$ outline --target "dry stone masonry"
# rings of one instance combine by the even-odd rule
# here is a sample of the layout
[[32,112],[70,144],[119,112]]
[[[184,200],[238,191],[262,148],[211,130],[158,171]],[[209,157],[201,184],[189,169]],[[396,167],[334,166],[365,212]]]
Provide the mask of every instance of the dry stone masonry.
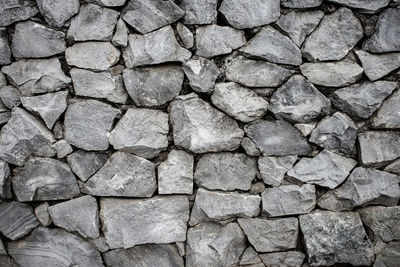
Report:
[[59,267],[269,267],[352,266],[399,267],[400,261],[400,0],[0,0],[0,267]]

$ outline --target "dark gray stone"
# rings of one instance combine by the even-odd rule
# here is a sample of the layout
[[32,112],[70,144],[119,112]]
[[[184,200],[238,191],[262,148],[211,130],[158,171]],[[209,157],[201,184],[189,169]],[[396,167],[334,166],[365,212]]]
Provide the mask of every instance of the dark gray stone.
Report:
[[79,12],[80,3],[79,0],[36,0],[39,9],[46,22],[51,26],[57,27],[59,28],[63,26],[71,17]]
[[400,119],[398,115],[398,111],[400,107],[400,90],[396,90],[393,94],[384,101],[379,109],[376,113],[372,118],[371,123],[374,128],[396,129],[400,128]]
[[218,0],[182,0],[179,4],[181,8],[185,11],[185,15],[183,19],[184,24],[212,24],[217,22],[217,8]]
[[21,104],[20,95],[20,91],[16,88],[13,86],[2,86],[4,87],[0,87],[0,99],[5,106],[10,109],[12,109],[12,108],[20,105]]
[[212,91],[214,87],[216,80],[220,73],[219,69],[214,62],[205,58],[195,58],[187,61],[182,64],[182,68],[185,74],[189,81],[190,87],[196,92],[204,93],[208,93]]
[[378,255],[377,256],[373,266],[376,267],[396,267],[400,261],[400,253],[399,255],[400,247],[400,242],[391,242],[385,246],[382,252]]
[[266,184],[274,186],[278,186],[281,184],[286,172],[292,168],[297,159],[297,156],[293,156],[271,157],[258,157],[258,167],[259,173],[262,179]]
[[0,27],[7,26],[15,22],[28,19],[36,15],[39,11],[34,0],[2,0],[0,8]]
[[396,69],[400,67],[400,53],[393,53],[381,54],[377,55],[375,54],[371,54],[361,50],[354,51],[360,60],[364,69],[366,76],[372,81],[377,80],[385,76]]
[[116,7],[123,6],[127,0],[85,0],[87,3],[91,3],[96,4],[102,6],[112,7]]
[[357,11],[358,12],[368,14],[372,14],[376,13],[385,7],[389,4],[390,0],[329,0],[329,3],[330,2],[344,6],[351,8]]
[[79,150],[67,156],[67,160],[69,164],[71,169],[82,181],[86,181],[102,167],[107,160],[107,155],[102,153],[91,152],[87,152],[83,150]]
[[0,198],[5,199],[10,198],[12,197],[11,186],[11,172],[8,164],[5,162],[1,160],[0,161]]
[[6,29],[7,28],[0,28],[0,65],[7,65],[11,63],[12,57],[11,51],[8,40],[8,35]]
[[396,132],[388,131],[368,131],[360,133],[358,136],[362,164],[367,165],[376,165],[380,166],[385,164],[400,157],[400,133]]
[[258,148],[256,146],[253,141],[246,137],[245,136],[242,140],[241,145],[245,151],[247,155],[252,156],[260,156],[260,152]]
[[281,0],[282,7],[283,6],[287,8],[308,8],[317,7],[321,5],[323,1],[324,0]]
[[302,264],[305,258],[305,256],[302,252],[298,251],[288,251],[286,252],[279,252],[264,254],[260,254],[259,256],[262,260],[265,265],[271,267],[298,267],[303,266]]

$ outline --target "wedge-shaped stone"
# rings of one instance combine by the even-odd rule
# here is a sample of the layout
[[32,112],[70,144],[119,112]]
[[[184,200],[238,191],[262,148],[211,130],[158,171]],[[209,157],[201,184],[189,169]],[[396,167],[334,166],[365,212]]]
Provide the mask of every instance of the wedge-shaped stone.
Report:
[[28,19],[36,15],[39,11],[34,0],[7,0],[2,2],[0,9],[0,27],[7,26],[15,22]]
[[323,1],[324,0],[281,0],[282,7],[283,6],[287,8],[308,8],[317,7],[321,5]]
[[176,26],[176,30],[180,40],[182,41],[183,46],[187,49],[189,49],[193,47],[194,43],[194,38],[193,34],[190,29],[188,29],[185,25],[180,22],[178,22]]
[[241,259],[239,263],[239,265],[249,265],[258,264],[262,262],[261,258],[259,257],[257,252],[255,251],[253,247],[250,246],[246,248],[246,249],[243,253]]
[[104,235],[110,248],[129,248],[137,245],[151,243],[163,243],[182,242],[186,240],[187,222],[189,218],[189,201],[187,197],[183,196],[162,196],[143,200],[108,198],[101,199],[100,204],[101,209],[100,213],[100,217],[102,221]]
[[79,0],[36,0],[39,9],[46,22],[50,25],[59,28],[63,26],[71,17],[79,12],[80,3]]
[[8,40],[8,36],[6,28],[0,28],[0,65],[7,65],[11,63],[12,61],[12,55]]
[[380,55],[372,54],[366,52],[362,50],[358,50],[354,52],[360,60],[365,73],[368,78],[372,81],[377,80],[385,76],[396,69],[400,67],[400,53],[389,53]]
[[20,105],[21,104],[20,97],[20,92],[16,87],[9,85],[10,86],[6,86],[0,87],[0,100],[7,108],[11,109]]
[[52,222],[48,210],[49,205],[48,202],[44,202],[42,203],[34,209],[35,215],[40,222],[43,226],[47,226],[51,224]]
[[183,20],[184,24],[211,24],[216,23],[217,19],[217,10],[218,0],[183,0],[179,2],[180,7],[185,11],[185,15]]
[[196,59],[191,59],[187,61],[182,64],[182,68],[185,74],[189,81],[190,86],[194,91],[202,93],[207,93],[212,91],[214,87],[216,80],[220,73],[219,69],[214,62],[205,58],[194,58]]
[[400,157],[400,133],[396,132],[386,131],[367,131],[359,134],[358,137],[360,146],[361,162],[365,165],[375,165],[379,166],[396,159]]
[[83,150],[79,150],[67,156],[67,160],[69,164],[72,171],[83,181],[85,181],[99,170],[104,164],[107,160],[107,155],[102,153],[92,152],[87,152]]
[[400,128],[400,119],[398,115],[398,111],[400,108],[400,90],[397,90],[389,97],[383,102],[381,106],[377,112],[372,118],[372,123],[371,123],[374,128],[395,129]]
[[298,157],[294,155],[293,156],[271,157],[258,157],[258,169],[261,177],[264,182],[269,185],[278,186],[281,184],[283,179],[286,172],[292,168]]
[[112,44],[115,46],[126,47],[128,44],[128,37],[129,31],[125,23],[122,19],[118,19],[116,26],[116,29],[112,39]]
[[92,195],[101,196],[111,196],[134,197],[151,197],[156,189],[157,187],[155,173],[155,168],[154,164],[147,160],[128,153],[120,152],[115,152],[108,160],[100,170],[98,171],[87,181],[82,189],[82,192]]
[[394,161],[385,167],[384,171],[393,173],[394,174],[395,174],[400,176],[400,159],[398,159]]
[[377,12],[385,7],[389,4],[390,0],[330,0],[328,1],[334,3],[351,8],[361,13],[369,14],[373,14]]
[[276,267],[298,267],[302,266],[302,264],[305,258],[305,256],[302,252],[298,251],[289,251],[285,252],[277,252],[265,254],[261,254],[258,256],[262,259],[263,263],[267,266]]
[[12,197],[11,186],[11,172],[8,163],[4,162],[5,161],[0,160],[0,198],[5,199],[10,198]]

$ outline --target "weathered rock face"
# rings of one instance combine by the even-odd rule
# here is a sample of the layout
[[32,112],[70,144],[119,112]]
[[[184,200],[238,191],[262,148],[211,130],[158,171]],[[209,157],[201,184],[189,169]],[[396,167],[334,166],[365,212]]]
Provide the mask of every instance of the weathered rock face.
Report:
[[278,186],[282,183],[284,176],[288,170],[292,168],[298,157],[294,155],[292,156],[270,157],[259,157],[258,162],[258,169],[261,177],[264,182],[269,185]]
[[400,90],[396,90],[393,94],[384,101],[379,109],[376,114],[372,119],[372,126],[375,128],[396,129],[400,128],[400,119],[398,115],[397,116],[397,112],[399,108],[400,94]]
[[6,0],[8,1],[3,1],[0,10],[0,27],[7,26],[15,22],[28,19],[36,15],[39,11],[36,6],[35,1],[31,0]]
[[378,254],[374,263],[374,266],[380,267],[391,266],[396,266],[396,265],[400,260],[399,254],[398,252],[400,248],[400,242],[391,242],[385,246],[382,252],[379,255]]
[[52,222],[48,210],[49,205],[48,202],[43,202],[43,203],[36,207],[34,211],[35,213],[35,215],[39,221],[43,226],[47,226],[51,224]]
[[6,199],[12,197],[11,186],[11,172],[8,164],[5,162],[1,160],[0,161],[0,198]]
[[298,251],[289,251],[285,252],[279,252],[264,254],[260,254],[259,256],[262,260],[265,265],[275,267],[300,267],[302,264],[305,258],[305,256],[302,252]]
[[73,153],[67,156],[67,160],[70,167],[73,172],[83,181],[85,181],[100,169],[104,164],[107,160],[107,155],[105,154],[93,152],[86,152],[83,150],[78,150]]
[[18,89],[13,86],[4,86],[0,88],[0,99],[5,106],[10,109],[17,106],[21,104],[20,97],[20,93]]
[[362,50],[358,50],[354,52],[360,60],[362,64],[365,73],[370,80],[373,81],[380,79],[394,70],[400,67],[400,53],[390,53],[378,55],[368,53]]
[[195,59],[191,59],[187,61],[182,64],[182,68],[185,74],[189,81],[190,87],[195,91],[201,93],[207,93],[212,91],[214,87],[216,80],[220,73],[218,68],[213,61],[209,60],[205,58],[197,58]]
[[345,6],[356,10],[361,13],[372,14],[377,12],[389,4],[390,0],[366,0],[368,1],[360,0],[328,0],[331,2]]
[[118,7],[124,5],[127,0],[84,0],[89,3],[93,3],[101,6],[112,7]]
[[281,0],[282,7],[283,6],[289,8],[308,8],[317,7],[321,5],[323,1],[324,0]]
[[0,28],[0,65],[6,65],[11,63],[11,59],[12,55],[8,40],[8,36],[7,32],[5,28]]
[[361,160],[364,165],[381,165],[392,160],[397,159],[400,155],[400,135],[398,132],[384,131],[369,131],[358,134],[358,136],[360,147]]
[[176,29],[177,33],[185,48],[188,49],[192,48],[194,44],[194,38],[193,34],[185,25],[180,22],[178,22],[176,26]]
[[128,36],[129,32],[127,27],[125,23],[122,19],[118,19],[116,26],[115,25],[116,29],[114,35],[112,39],[112,44],[115,46],[126,47],[128,44]]
[[49,25],[60,28],[64,25],[66,21],[68,21],[71,17],[79,12],[80,5],[79,0],[36,0],[37,4],[41,14]]
[[211,24],[217,22],[217,8],[218,0],[182,0],[179,4],[181,8],[185,11],[185,15],[182,21],[186,24]]

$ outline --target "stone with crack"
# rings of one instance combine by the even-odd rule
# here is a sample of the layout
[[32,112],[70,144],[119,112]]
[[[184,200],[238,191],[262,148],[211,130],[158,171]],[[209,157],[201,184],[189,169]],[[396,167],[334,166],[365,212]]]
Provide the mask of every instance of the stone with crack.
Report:
[[185,25],[180,22],[178,22],[176,26],[176,30],[181,41],[183,45],[186,49],[189,49],[193,47],[194,43],[194,38],[193,34]]
[[15,22],[26,20],[36,15],[39,11],[36,5],[36,1],[30,0],[7,0],[2,2],[0,8],[0,27],[7,26]]
[[246,248],[246,249],[243,253],[240,260],[239,265],[252,265],[261,263],[262,261],[258,254],[254,249],[254,248],[250,246]]
[[78,150],[67,156],[67,160],[70,167],[73,172],[77,175],[79,179],[85,182],[94,174],[106,163],[107,159],[107,155],[102,153],[94,152],[89,152],[82,150]]
[[39,9],[46,22],[51,26],[55,27],[60,28],[73,16],[79,12],[80,4],[79,0],[36,0]]
[[8,40],[8,36],[6,28],[0,28],[0,65],[7,65],[11,63],[12,61],[12,55]]
[[400,242],[396,241],[394,241],[384,245],[384,247],[381,252],[377,255],[374,263],[374,267],[396,267],[400,261],[400,253],[399,255],[400,247]]
[[400,133],[392,131],[367,131],[359,134],[358,136],[360,151],[360,156],[362,164],[367,165],[381,166],[387,163],[400,157]]
[[208,59],[199,57],[201,58],[193,58],[187,61],[182,64],[182,68],[185,74],[189,81],[190,87],[196,92],[203,93],[207,93],[212,92],[213,88],[214,88],[215,82],[218,77],[220,73],[219,69],[214,62]]
[[284,252],[277,252],[264,254],[260,254],[259,257],[262,259],[263,263],[269,267],[298,267],[303,266],[302,264],[305,258],[305,254],[299,251],[288,251]]
[[289,156],[284,156],[278,157],[270,156],[258,157],[258,169],[261,177],[264,182],[269,185],[275,186],[279,186],[282,182],[286,172],[292,168],[297,159],[297,155],[293,155]]
[[2,102],[7,108],[11,109],[20,105],[21,103],[20,96],[20,92],[16,87],[9,85],[7,86],[0,87],[0,99]]
[[183,23],[192,25],[195,24],[212,24],[217,22],[217,10],[218,0],[182,0],[179,4],[181,8],[185,11],[185,15],[183,19]]
[[381,106],[372,118],[371,123],[373,128],[396,129],[400,128],[400,121],[399,114],[400,104],[399,106],[400,100],[400,90],[396,90],[393,94],[384,101]]
[[379,54],[379,55],[366,52],[362,50],[354,51],[361,62],[364,72],[368,78],[372,81],[377,80],[385,76],[396,69],[400,67],[400,53],[393,53]]

